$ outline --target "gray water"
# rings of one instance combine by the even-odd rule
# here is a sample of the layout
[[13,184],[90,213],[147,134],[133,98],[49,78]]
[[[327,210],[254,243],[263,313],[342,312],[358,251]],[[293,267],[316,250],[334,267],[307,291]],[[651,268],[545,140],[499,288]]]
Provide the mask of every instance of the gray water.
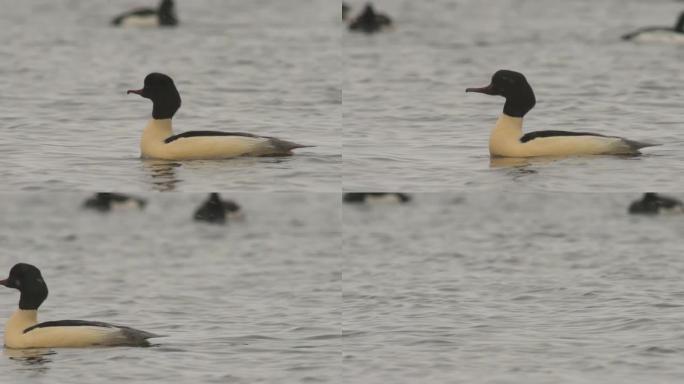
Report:
[[[4,1],[0,1],[0,116],[2,123],[0,173],[5,190],[114,190],[125,188],[130,191],[171,190],[205,192],[209,190],[290,191],[339,191],[341,184],[341,98],[339,9],[328,1],[251,1],[205,0],[177,1],[180,27],[171,29],[118,29],[108,25],[113,16],[138,5],[156,5],[157,1],[59,0]],[[241,131],[278,137],[316,147],[297,150],[297,155],[289,158],[249,158],[222,161],[169,163],[151,167],[139,159],[139,138],[152,110],[150,101],[125,92],[142,86],[144,76],[153,71],[165,72],[174,78],[184,103],[174,119],[174,131],[203,130]]]
[[[2,279],[14,263],[21,261],[39,266],[51,292],[40,310],[39,321],[70,319],[99,320],[133,327],[168,336],[153,340],[156,345],[149,348],[115,348],[34,350],[22,351],[4,349],[0,364],[2,382],[85,383],[138,382],[146,381],[180,383],[196,382],[235,383],[337,382],[340,370],[340,213],[339,194],[227,194],[243,206],[246,221],[220,226],[192,222],[191,217],[196,206],[205,198],[204,194],[149,194],[145,212],[118,211],[106,215],[79,209],[85,194],[3,194],[0,203],[0,260]],[[5,319],[17,308],[18,292],[0,286],[0,319]]]
[[684,215],[641,217],[627,215],[628,204],[637,197],[633,194],[509,193],[416,194],[412,203],[403,206],[345,207],[343,211],[344,261],[343,270],[343,383],[679,383],[684,374],[681,359],[684,349],[684,285],[681,277],[684,270]]
[[[645,26],[673,26],[684,6],[671,0],[580,0],[574,1],[552,0],[438,0],[430,1],[386,0],[376,3],[378,9],[394,17],[395,30],[371,36],[346,33],[342,36],[345,76],[343,81],[344,167],[344,189],[357,191],[378,190],[430,191],[488,189],[559,191],[605,191],[682,190],[684,165],[682,130],[684,45],[631,43],[620,40],[620,35]],[[662,144],[645,150],[640,157],[607,157],[548,159],[490,164],[487,139],[504,104],[503,98],[463,92],[468,87],[487,86],[493,73],[502,68],[524,72],[537,96],[537,106],[525,117],[524,131],[553,129],[595,132]],[[357,12],[363,1],[349,1]]]

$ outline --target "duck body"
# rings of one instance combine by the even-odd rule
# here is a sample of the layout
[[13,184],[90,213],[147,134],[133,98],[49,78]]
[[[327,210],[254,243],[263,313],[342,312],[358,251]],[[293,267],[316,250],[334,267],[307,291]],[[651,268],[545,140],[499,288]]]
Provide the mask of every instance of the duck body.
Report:
[[512,117],[502,113],[489,137],[489,147],[490,155],[494,157],[530,157],[553,156],[592,155],[625,155],[638,154],[640,149],[649,145],[617,137],[583,132],[553,131],[541,131],[522,134],[522,117]]
[[100,192],[95,194],[95,195],[84,202],[83,207],[87,209],[92,209],[101,212],[108,212],[112,210],[131,208],[143,210],[146,204],[146,200],[139,198],[117,193]]
[[124,13],[112,19],[111,24],[115,26],[128,27],[157,27],[164,26],[166,27],[178,25],[178,20],[175,13],[173,0],[162,0],[158,8],[139,8]]
[[379,192],[356,192],[352,193],[345,193],[343,197],[343,203],[360,204],[389,203],[407,203],[411,201],[411,196],[407,194],[403,193]]
[[642,43],[667,43],[684,44],[684,33],[671,28],[653,27],[651,28],[645,28],[622,36],[622,39]]
[[19,290],[21,294],[18,308],[5,324],[4,343],[6,347],[19,349],[28,348],[88,347],[99,346],[149,346],[147,339],[161,336],[132,328],[105,323],[79,320],[66,320],[38,323],[37,318],[38,309],[48,295],[48,289],[38,268],[29,264],[19,263],[13,266],[7,279],[0,281],[0,285]]
[[19,309],[10,317],[5,326],[4,343],[6,347],[18,349],[31,348],[45,348],[107,346],[149,346],[147,339],[159,336],[146,332],[127,327],[118,326],[106,323],[77,320],[66,320],[37,323],[37,310],[23,310]]
[[632,203],[629,208],[629,214],[637,214],[654,215],[666,213],[684,213],[684,204],[678,200],[670,197],[662,196],[656,193],[650,192],[644,194],[643,198]]
[[211,193],[208,198],[195,212],[193,217],[195,221],[202,221],[214,224],[224,224],[226,219],[237,220],[242,220],[244,217],[241,209],[239,205],[233,201],[229,200],[222,200],[218,193]]
[[684,43],[684,12],[682,12],[679,17],[674,27],[650,27],[642,28],[634,32],[622,36],[622,39],[631,41],[647,43]]
[[274,138],[242,133],[236,133],[213,131],[191,131],[177,135],[173,135],[171,119],[151,119],[144,129],[140,144],[141,157],[150,159],[173,160],[200,160],[223,159],[245,156],[291,156],[293,149],[307,147],[298,144]]

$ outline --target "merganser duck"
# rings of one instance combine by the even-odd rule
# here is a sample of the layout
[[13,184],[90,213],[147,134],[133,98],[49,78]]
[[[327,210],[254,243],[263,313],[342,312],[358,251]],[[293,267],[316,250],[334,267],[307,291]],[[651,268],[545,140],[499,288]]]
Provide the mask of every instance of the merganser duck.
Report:
[[272,137],[236,132],[202,131],[190,131],[174,135],[172,129],[172,118],[181,105],[181,99],[173,81],[169,76],[159,73],[149,73],[144,80],[144,88],[137,90],[128,90],[128,94],[136,94],[149,99],[153,102],[152,118],[144,129],[141,141],[141,157],[146,158],[166,160],[199,160],[224,159],[245,156],[291,156],[293,149],[310,147]]
[[376,12],[371,3],[367,3],[362,12],[353,20],[351,22],[348,27],[352,31],[363,32],[369,34],[381,31],[392,26],[392,20],[387,15]]
[[644,194],[642,199],[635,201],[629,206],[629,214],[643,214],[652,215],[664,213],[684,213],[684,204],[680,201],[676,199],[659,195],[656,193],[649,192]]
[[550,156],[593,155],[627,155],[640,154],[639,149],[655,145],[625,139],[620,137],[603,135],[589,132],[547,131],[531,132],[523,135],[522,130],[523,116],[533,108],[536,102],[534,92],[524,76],[520,73],[508,70],[499,70],[493,76],[490,85],[480,88],[467,88],[465,92],[475,92],[490,95],[499,95],[505,97],[506,101],[503,110],[489,138],[489,147],[490,155],[494,157],[527,157]]
[[37,310],[48,295],[48,289],[38,268],[30,264],[18,263],[11,268],[8,279],[0,281],[0,285],[19,290],[21,294],[19,304],[19,309],[10,317],[5,326],[4,341],[5,346],[9,348],[47,348],[70,347],[114,346],[149,346],[147,339],[161,336],[128,327],[99,322],[76,320],[69,320],[53,321],[37,323]]
[[622,39],[641,42],[671,42],[684,43],[684,12],[682,12],[679,17],[674,27],[650,27],[642,28],[634,32],[622,36]]
[[343,197],[343,202],[346,203],[358,204],[377,203],[407,203],[411,201],[411,196],[403,193],[393,193],[371,192],[367,192],[365,193],[345,193]]
[[242,219],[243,217],[241,209],[239,205],[233,201],[229,200],[221,200],[219,193],[211,193],[208,198],[194,213],[194,220],[199,221],[203,221],[216,224],[225,224],[226,218],[233,219]]
[[175,13],[173,0],[162,0],[158,8],[157,9],[149,8],[138,8],[122,14],[114,18],[111,23],[116,26],[152,27],[165,26],[175,26],[179,23]]
[[102,212],[108,212],[113,209],[133,207],[142,210],[146,204],[146,200],[144,199],[117,193],[110,193],[105,192],[101,193],[97,193],[85,201],[83,205],[85,209],[93,209]]

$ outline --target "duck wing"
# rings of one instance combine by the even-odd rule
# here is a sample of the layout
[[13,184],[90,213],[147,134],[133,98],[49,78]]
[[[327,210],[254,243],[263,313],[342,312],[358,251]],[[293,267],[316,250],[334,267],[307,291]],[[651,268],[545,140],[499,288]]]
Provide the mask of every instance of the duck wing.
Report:
[[163,336],[129,327],[102,322],[78,320],[60,320],[58,321],[49,321],[36,324],[23,330],[24,334],[37,330],[45,330],[56,329],[64,327],[75,330],[79,327],[94,328],[100,328],[106,336],[102,336],[101,345],[117,345],[140,346],[148,346],[149,342],[146,340],[150,338],[163,337]]
[[577,132],[554,130],[548,130],[546,131],[537,131],[528,133],[522,136],[519,140],[523,143],[539,138],[559,136],[587,136],[610,137],[615,137],[613,136],[608,136],[594,133],[584,132]]
[[167,144],[176,140],[184,138],[203,136],[232,136],[251,137],[255,138],[262,137],[257,135],[247,133],[239,132],[233,132],[211,131],[188,131],[169,137],[164,140]]

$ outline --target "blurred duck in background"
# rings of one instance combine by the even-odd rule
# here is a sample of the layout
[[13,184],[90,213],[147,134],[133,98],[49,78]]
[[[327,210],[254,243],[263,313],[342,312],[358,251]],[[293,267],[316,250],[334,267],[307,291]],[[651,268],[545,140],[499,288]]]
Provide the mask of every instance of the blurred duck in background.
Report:
[[160,3],[158,8],[138,8],[119,15],[112,20],[111,24],[115,26],[147,27],[174,26],[178,25],[178,19],[176,16],[173,0],[162,0]]
[[206,201],[194,212],[194,221],[202,221],[214,224],[224,224],[226,219],[235,220],[240,220],[244,218],[241,208],[238,204],[230,200],[221,200],[219,193],[211,193]]
[[[371,3],[367,3],[362,12],[350,22],[348,28],[352,31],[365,33],[369,34],[382,31],[391,27],[392,25],[392,20],[387,15],[376,12]],[[344,7],[343,9],[343,19],[344,17]]]
[[631,33],[623,35],[622,39],[631,41],[642,42],[662,42],[667,43],[672,42],[684,44],[684,12],[682,12],[679,17],[674,27],[649,27],[643,28]]
[[92,209],[101,212],[110,212],[111,210],[132,209],[143,210],[146,205],[146,200],[141,198],[131,196],[123,194],[103,192],[105,193],[97,193],[93,196],[89,198],[83,203],[83,207],[87,209]]
[[635,201],[629,206],[629,214],[638,214],[655,215],[665,213],[684,213],[684,204],[680,201],[676,199],[659,195],[656,193],[650,192],[644,194],[642,199]]
[[403,193],[393,193],[371,192],[364,193],[345,193],[343,197],[343,203],[360,204],[389,203],[407,203],[411,201],[411,196]]
[[343,21],[347,21],[350,8],[347,4],[343,2],[342,5],[342,19]]

